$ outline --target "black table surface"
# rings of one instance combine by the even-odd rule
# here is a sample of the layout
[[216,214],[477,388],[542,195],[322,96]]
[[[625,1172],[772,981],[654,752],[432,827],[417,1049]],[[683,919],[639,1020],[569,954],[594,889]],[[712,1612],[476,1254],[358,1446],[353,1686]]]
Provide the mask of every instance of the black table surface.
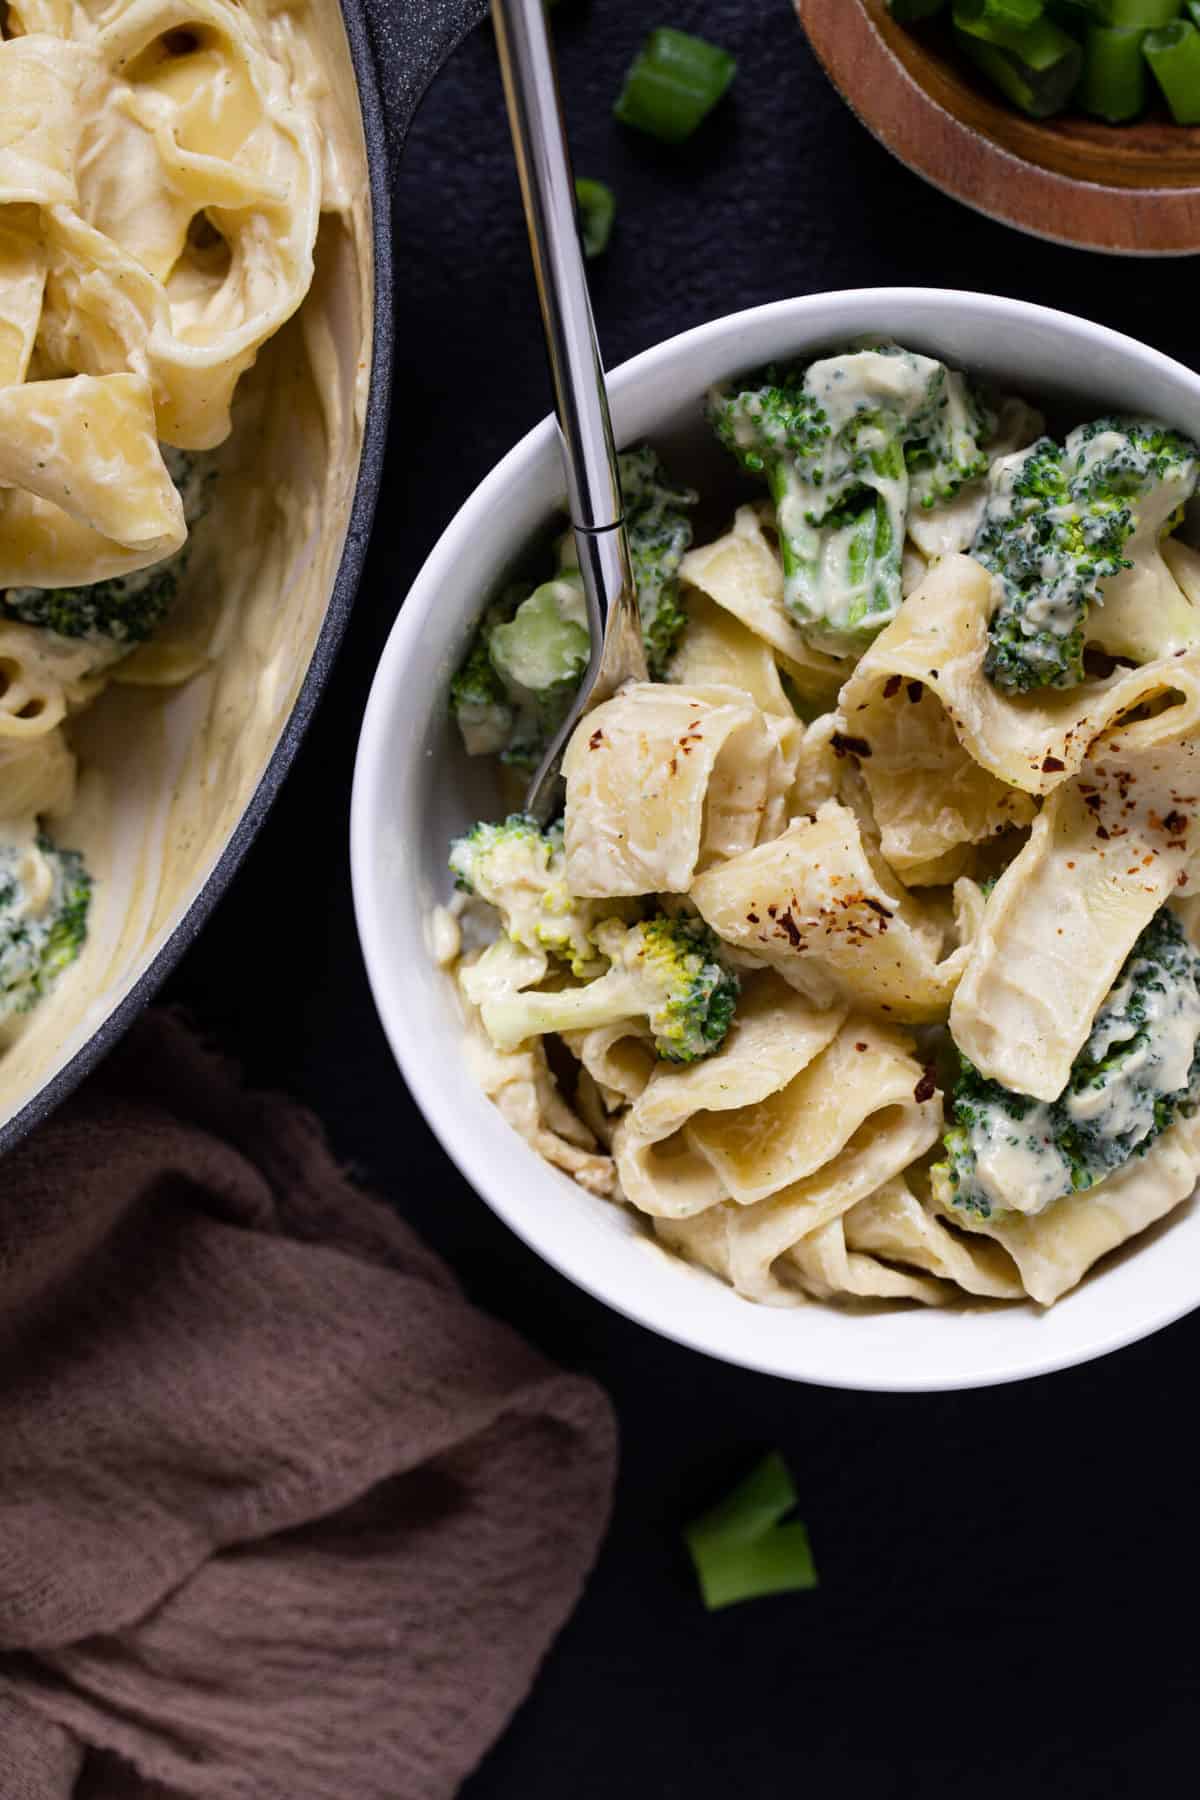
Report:
[[[365,581],[329,690],[283,793],[235,883],[168,987],[260,1082],[295,1092],[322,1115],[337,1151],[447,1255],[473,1297],[566,1364],[594,1374],[614,1397],[623,1450],[614,1521],[589,1588],[518,1717],[465,1790],[471,1800],[784,1794],[967,1797],[1163,1795],[1192,1767],[1200,1658],[1187,1630],[1200,1599],[1191,1457],[1200,1315],[1093,1366],[1008,1388],[926,1397],[862,1396],[788,1384],[726,1367],[660,1340],[577,1291],[514,1239],[456,1173],[407,1097],[376,1019],[355,936],[347,861],[348,800],[357,733],[373,670],[407,586],[452,513],[502,452],[548,408],[548,386],[490,30],[485,24],[454,55],[420,111],[394,188],[398,345],[388,473]],[[786,0],[680,0],[663,16],[629,0],[561,0],[554,16],[577,172],[609,179],[621,205],[612,247],[592,275],[598,325],[609,366],[667,335],[739,307],[798,293],[897,282],[1004,292],[1086,313],[1186,360],[1194,356],[1193,264],[1105,259],[1026,239],[955,205],[890,159],[843,106],[815,64]],[[774,1445],[793,1467],[822,1577],[819,1591],[704,1614],[680,1544],[680,1523]],[[739,55],[734,93],[688,146],[670,150],[617,127],[609,111],[625,65],[650,24],[696,29]],[[303,895],[301,944],[280,920]]]

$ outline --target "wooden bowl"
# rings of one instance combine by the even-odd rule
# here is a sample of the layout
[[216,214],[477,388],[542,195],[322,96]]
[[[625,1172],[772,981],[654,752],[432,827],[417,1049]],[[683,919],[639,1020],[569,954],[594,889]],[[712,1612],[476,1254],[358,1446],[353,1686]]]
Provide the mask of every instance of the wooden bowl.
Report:
[[1200,252],[1200,129],[1175,126],[1164,117],[1116,127],[1073,115],[1035,122],[997,102],[955,62],[937,31],[915,31],[892,20],[884,0],[794,0],[815,54],[851,108],[885,147],[938,188],[994,218],[1041,237],[1082,248],[1134,255],[1176,255]]

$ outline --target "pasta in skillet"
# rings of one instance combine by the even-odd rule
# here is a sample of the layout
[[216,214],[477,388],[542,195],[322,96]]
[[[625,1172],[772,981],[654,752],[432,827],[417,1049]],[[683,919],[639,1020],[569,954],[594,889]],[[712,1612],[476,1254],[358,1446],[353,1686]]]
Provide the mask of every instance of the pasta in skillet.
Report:
[[187,574],[195,529],[211,507],[237,383],[262,346],[299,307],[309,289],[322,195],[322,137],[293,53],[294,17],[284,8],[201,0],[9,0],[0,24],[0,1029],[8,1036],[79,952],[85,940],[92,879],[79,854],[55,844],[53,826],[69,811],[76,781],[70,722],[110,681],[180,681],[206,661],[187,627]]
[[[709,395],[709,422],[745,470],[766,480],[771,501],[739,506],[725,535],[691,548],[690,492],[671,483],[649,449],[622,458],[650,681],[632,681],[576,724],[565,758],[565,817],[546,832],[521,813],[475,827],[452,845],[457,896],[441,923],[476,1049],[522,1068],[524,1110],[499,1102],[544,1157],[639,1214],[659,1242],[759,1302],[1057,1301],[1102,1256],[1183,1201],[1200,1176],[1200,952],[1192,942],[1200,874],[1200,554],[1175,533],[1200,475],[1200,447],[1154,420],[1103,418],[1054,439],[1026,404],[991,398],[955,369],[883,342],[772,371]],[[468,747],[497,754],[519,781],[565,713],[588,654],[577,577],[561,572],[494,602],[469,649],[450,696]],[[466,922],[496,932],[491,948],[460,953]]]

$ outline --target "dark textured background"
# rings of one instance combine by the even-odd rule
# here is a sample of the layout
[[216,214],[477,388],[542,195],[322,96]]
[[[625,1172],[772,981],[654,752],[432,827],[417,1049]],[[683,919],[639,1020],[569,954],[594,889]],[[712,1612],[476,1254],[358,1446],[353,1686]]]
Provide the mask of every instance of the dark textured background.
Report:
[[[576,1292],[507,1233],[457,1175],[408,1101],[377,1024],[355,940],[347,863],[348,798],[357,732],[374,665],[406,588],[444,524],[502,451],[548,408],[548,391],[490,30],[484,25],[457,52],[420,111],[395,188],[397,363],[390,461],[364,587],[325,700],[282,796],[229,894],[168,986],[262,1081],[298,1093],[324,1116],[335,1145],[451,1259],[474,1296],[563,1361],[594,1373],[611,1391],[623,1423],[623,1462],[615,1522],[594,1579],[529,1703],[467,1789],[469,1800],[540,1800],[804,1794],[968,1800],[1163,1794],[1192,1783],[1200,1662],[1190,1631],[1199,1598],[1192,1457],[1200,1317],[1093,1367],[1013,1388],[929,1398],[846,1396],[739,1373],[659,1341]],[[826,85],[784,0],[678,0],[660,15],[628,0],[562,0],[554,15],[577,171],[607,178],[620,194],[618,230],[592,288],[608,363],[733,308],[812,290],[893,282],[990,289],[1083,311],[1187,360],[1194,356],[1194,264],[1114,262],[1025,240],[946,201],[885,156]],[[679,1545],[680,1522],[774,1444],[792,1464],[822,1575],[820,1592],[703,1614]],[[633,138],[609,117],[622,71],[647,26],[669,22],[701,31],[740,57],[732,101],[681,151]],[[300,955],[291,928],[299,895],[304,942]]]

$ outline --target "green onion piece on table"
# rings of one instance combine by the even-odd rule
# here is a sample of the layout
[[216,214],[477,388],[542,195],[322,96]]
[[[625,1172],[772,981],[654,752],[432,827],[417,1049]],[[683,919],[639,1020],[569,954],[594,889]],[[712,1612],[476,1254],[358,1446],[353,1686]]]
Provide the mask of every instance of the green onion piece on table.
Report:
[[962,29],[984,40],[1011,47],[1015,37],[1025,33],[1041,19],[1045,10],[1044,0],[955,0],[954,11],[955,23]]
[[665,142],[678,143],[688,139],[730,86],[736,71],[736,61],[728,52],[700,38],[670,27],[653,30],[631,65],[614,108],[615,116],[621,121]]
[[1115,124],[1136,118],[1146,105],[1148,80],[1142,45],[1147,34],[1144,28],[1089,26],[1085,35],[1083,73],[1077,96],[1082,111]]
[[887,0],[889,12],[899,23],[916,23],[931,17],[943,8],[947,0]]
[[981,38],[959,24],[962,0],[958,0],[954,13],[957,40],[962,50],[1018,109],[1035,118],[1047,117],[1061,110],[1070,99],[1082,69],[1083,52],[1080,44],[1046,17],[1023,33],[1014,32],[1006,45]]
[[1200,30],[1189,21],[1179,20],[1148,34],[1143,45],[1144,55],[1166,99],[1174,121],[1182,126],[1200,124]]
[[601,255],[607,247],[615,218],[616,202],[612,189],[602,182],[587,178],[580,178],[574,181],[581,237],[585,256],[590,259]]
[[818,1580],[806,1528],[799,1520],[784,1521],[798,1499],[790,1474],[780,1455],[773,1451],[722,1501],[685,1528],[684,1537],[698,1577],[704,1604],[711,1611],[745,1600],[813,1588]]

